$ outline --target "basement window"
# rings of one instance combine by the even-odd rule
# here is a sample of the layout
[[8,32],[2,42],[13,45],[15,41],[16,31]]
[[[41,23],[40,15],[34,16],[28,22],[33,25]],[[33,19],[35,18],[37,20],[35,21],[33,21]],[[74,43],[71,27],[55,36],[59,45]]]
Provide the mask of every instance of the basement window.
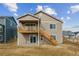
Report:
[[55,41],[56,39],[56,35],[51,35],[51,36]]

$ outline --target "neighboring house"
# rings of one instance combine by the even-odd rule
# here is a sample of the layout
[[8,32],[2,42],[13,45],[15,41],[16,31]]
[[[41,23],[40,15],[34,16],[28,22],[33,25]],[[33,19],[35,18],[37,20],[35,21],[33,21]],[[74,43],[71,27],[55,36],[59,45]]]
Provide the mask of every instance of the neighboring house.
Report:
[[4,30],[3,32],[4,28],[4,27],[1,23],[0,26],[0,41],[3,41],[4,37]]
[[63,43],[62,30],[62,24],[63,22],[59,20],[54,17],[49,15],[46,13],[42,11],[40,11],[34,14],[35,15],[28,14],[18,17],[19,22],[18,31],[18,38],[17,42],[19,46],[34,45],[43,45],[46,44],[44,45],[48,44],[51,45],[49,44],[53,44],[54,45]]
[[77,35],[78,39],[79,37],[79,32]]
[[71,38],[75,38],[75,36],[74,32],[70,31],[63,31],[62,34],[63,32],[63,37],[70,39]]
[[74,32],[75,36],[76,39],[79,35],[79,31],[75,31],[77,32]]
[[16,39],[17,37],[17,24],[15,20],[12,16],[0,16],[0,42],[6,43],[7,42],[12,39]]

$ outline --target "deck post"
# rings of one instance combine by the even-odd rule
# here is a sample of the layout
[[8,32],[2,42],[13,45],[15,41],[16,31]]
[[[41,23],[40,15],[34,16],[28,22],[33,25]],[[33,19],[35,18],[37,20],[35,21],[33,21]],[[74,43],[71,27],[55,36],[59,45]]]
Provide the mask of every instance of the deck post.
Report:
[[19,46],[19,31],[18,33],[17,42],[17,46]]
[[38,47],[39,45],[39,19],[38,21]]
[[[21,25],[17,25],[17,46],[19,46],[19,39],[20,41],[19,36],[19,26]],[[19,24],[19,21],[18,22]]]

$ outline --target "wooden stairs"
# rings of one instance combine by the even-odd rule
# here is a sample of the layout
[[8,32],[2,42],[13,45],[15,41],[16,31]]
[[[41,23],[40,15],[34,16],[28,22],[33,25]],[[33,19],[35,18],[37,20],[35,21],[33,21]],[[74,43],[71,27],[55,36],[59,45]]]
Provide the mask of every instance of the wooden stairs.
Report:
[[48,32],[41,28],[39,31],[40,34],[50,41],[52,45],[57,45],[58,44],[56,40],[53,38],[51,36]]

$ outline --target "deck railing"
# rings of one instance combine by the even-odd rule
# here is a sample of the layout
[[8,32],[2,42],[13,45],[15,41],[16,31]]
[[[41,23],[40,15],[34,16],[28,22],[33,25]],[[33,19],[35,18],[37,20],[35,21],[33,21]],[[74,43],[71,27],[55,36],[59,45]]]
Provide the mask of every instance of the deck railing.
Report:
[[38,32],[38,28],[36,27],[37,28],[29,27],[25,28],[24,26],[20,26],[18,30],[19,32],[24,33],[37,33]]

